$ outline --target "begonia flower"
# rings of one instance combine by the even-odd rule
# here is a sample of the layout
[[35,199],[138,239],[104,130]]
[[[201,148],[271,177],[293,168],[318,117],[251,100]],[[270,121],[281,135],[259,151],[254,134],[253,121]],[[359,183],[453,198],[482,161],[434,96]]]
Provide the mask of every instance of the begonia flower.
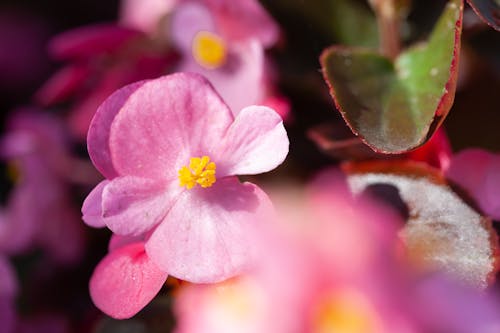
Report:
[[237,112],[246,106],[259,103],[266,98],[266,71],[264,49],[275,43],[278,36],[278,30],[275,24],[257,2],[252,0],[237,1],[216,0],[203,0],[201,1],[180,1],[172,11],[170,31],[172,42],[181,52],[182,56],[178,71],[193,72],[204,75],[216,88],[234,112]]
[[42,247],[53,258],[62,263],[73,262],[81,256],[83,249],[83,230],[79,221],[76,207],[70,202],[68,194],[67,175],[72,171],[73,161],[70,157],[67,148],[67,143],[62,126],[56,119],[47,114],[38,113],[31,110],[22,110],[12,115],[7,124],[8,130],[1,139],[1,155],[3,159],[10,163],[14,186],[0,215],[0,250],[16,255],[36,246]]
[[481,149],[468,149],[458,153],[452,157],[449,168],[446,172],[446,176],[453,181],[464,188],[473,198],[484,212],[495,220],[500,220],[500,156]]
[[179,0],[122,0],[120,8],[120,23],[125,26],[130,27],[148,33],[155,33],[158,29],[158,25],[172,9]]
[[145,244],[146,253],[157,266],[174,277],[193,282],[214,282],[223,280],[243,271],[248,264],[251,248],[246,235],[251,225],[259,221],[260,212],[268,211],[270,204],[264,192],[251,182],[240,183],[235,176],[256,174],[272,170],[282,162],[288,153],[288,139],[280,116],[268,107],[252,106],[242,109],[235,118],[228,107],[205,79],[198,75],[179,73],[153,80],[136,83],[122,88],[109,97],[99,108],[92,122],[88,136],[88,151],[97,169],[107,178],[92,191],[85,201],[82,209],[84,222],[92,226],[106,226],[119,235],[148,235]]
[[[122,2],[121,24],[139,30],[155,38],[159,35],[174,45],[181,52],[181,62],[176,71],[199,73],[207,77],[226,101],[234,112],[253,104],[268,104],[263,100],[274,96],[269,65],[265,60],[264,49],[271,47],[277,42],[279,35],[278,26],[260,4],[254,0],[201,0],[181,1],[177,0],[163,1],[151,0],[143,1],[127,0]],[[282,107],[277,111],[282,115],[286,115],[289,108],[287,99],[281,98],[280,103]]]
[[67,31],[53,38],[48,47],[52,58],[70,63],[55,73],[38,91],[35,96],[36,101],[43,106],[52,106],[69,100],[73,102],[68,118],[70,129],[77,138],[84,138],[91,120],[97,108],[112,92],[126,84],[143,79],[154,78],[167,72],[168,67],[172,65],[175,57],[171,50],[160,43],[154,43],[142,32],[135,29],[109,24],[96,24]]

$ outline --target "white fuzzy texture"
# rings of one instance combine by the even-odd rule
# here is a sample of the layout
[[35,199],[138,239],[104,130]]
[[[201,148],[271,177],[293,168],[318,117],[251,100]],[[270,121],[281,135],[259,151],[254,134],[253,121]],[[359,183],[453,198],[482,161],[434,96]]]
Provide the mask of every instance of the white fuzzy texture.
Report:
[[350,187],[354,194],[359,194],[368,186],[374,184],[389,184],[398,188],[400,196],[408,206],[410,217],[405,227],[399,234],[410,248],[416,245],[420,248],[431,249],[431,251],[425,251],[423,260],[438,267],[470,285],[483,289],[488,286],[488,275],[494,268],[494,259],[491,246],[490,233],[484,224],[483,218],[458,197],[448,186],[434,184],[425,178],[416,178],[387,174],[351,175],[348,180]]

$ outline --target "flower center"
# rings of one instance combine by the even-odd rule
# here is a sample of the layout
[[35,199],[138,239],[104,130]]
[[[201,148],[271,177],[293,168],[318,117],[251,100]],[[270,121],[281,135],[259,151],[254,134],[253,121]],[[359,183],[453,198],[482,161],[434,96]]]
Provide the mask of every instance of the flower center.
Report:
[[328,333],[332,332],[339,333],[365,333],[378,332],[378,318],[373,309],[361,295],[348,292],[337,295],[333,295],[323,300],[318,307],[314,317],[314,333]]
[[208,69],[215,69],[221,66],[225,63],[227,55],[227,48],[225,43],[223,39],[217,35],[213,33],[205,31],[199,31],[195,36],[193,40],[192,47],[192,52],[195,59],[200,65]]
[[180,169],[178,173],[178,177],[180,182],[180,186],[186,186],[187,189],[191,189],[197,185],[197,184],[204,188],[211,187],[216,181],[215,173],[216,171],[216,165],[214,162],[210,162],[210,159],[207,155],[202,157],[194,157],[190,159],[189,167],[184,166]]

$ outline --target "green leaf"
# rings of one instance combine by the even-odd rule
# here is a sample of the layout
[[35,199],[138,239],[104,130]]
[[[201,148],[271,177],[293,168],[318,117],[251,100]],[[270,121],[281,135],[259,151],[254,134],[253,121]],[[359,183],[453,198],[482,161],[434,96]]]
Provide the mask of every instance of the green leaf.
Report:
[[480,18],[489,25],[496,30],[500,31],[500,0],[468,0],[469,4]]
[[462,25],[463,0],[450,0],[427,42],[419,44],[403,52],[393,61],[373,50],[335,46],[325,50],[320,59],[324,76],[330,88],[330,92],[340,112],[353,132],[375,151],[386,153],[402,153],[413,149],[425,143],[439,126],[444,119],[452,105],[455,92]]

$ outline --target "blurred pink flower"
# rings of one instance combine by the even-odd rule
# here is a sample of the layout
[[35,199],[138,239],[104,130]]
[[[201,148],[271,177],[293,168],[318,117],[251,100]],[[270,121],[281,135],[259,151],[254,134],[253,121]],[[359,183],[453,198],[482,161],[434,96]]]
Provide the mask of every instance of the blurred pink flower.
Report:
[[[239,40],[251,38],[255,38],[267,48],[276,43],[279,37],[279,28],[272,18],[257,0],[241,0],[237,1],[225,0],[122,0],[121,5],[121,23],[125,26],[142,31],[148,34],[155,34],[169,28],[164,26],[167,16],[172,14],[180,8],[183,12],[183,6],[200,5],[210,12],[210,21],[213,21],[229,40]],[[186,24],[185,28],[190,28]],[[193,23],[197,23],[194,19]]]
[[54,259],[61,262],[73,262],[79,258],[83,250],[83,234],[77,211],[69,199],[65,176],[74,171],[72,162],[67,151],[66,140],[62,126],[56,119],[48,115],[25,110],[15,114],[10,118],[7,126],[8,130],[4,135],[1,141],[1,156],[10,163],[14,186],[7,203],[0,215],[0,249],[9,253],[19,253],[35,246],[41,246]]
[[482,211],[495,220],[500,220],[500,155],[479,149],[467,149],[453,156],[449,167],[446,172],[446,176],[457,184],[463,187],[475,199]]
[[259,212],[269,209],[268,197],[258,187],[250,183],[240,183],[235,175],[260,173],[272,170],[282,162],[288,153],[288,139],[280,117],[272,110],[266,107],[254,106],[243,109],[236,118],[208,82],[199,75],[179,73],[127,86],[116,92],[105,101],[97,111],[90,128],[88,138],[88,149],[95,166],[107,178],[90,193],[82,206],[83,217],[87,224],[98,227],[106,225],[117,235],[148,235],[145,245],[146,253],[159,267],[175,277],[192,282],[214,282],[224,280],[240,272],[248,264],[250,248],[247,239],[248,230],[258,219]]
[[264,52],[264,48],[271,46],[278,40],[278,28],[273,21],[256,1],[252,0],[237,1],[217,0],[202,0],[200,1],[179,1],[172,11],[171,16],[170,34],[173,44],[181,51],[182,59],[178,71],[193,72],[204,75],[216,88],[234,112],[237,112],[246,106],[261,103],[266,96],[267,91],[267,79]]
[[69,64],[54,74],[39,90],[36,95],[36,100],[43,106],[50,106],[69,100],[73,102],[69,116],[69,125],[75,136],[79,138],[85,138],[91,120],[97,108],[112,92],[126,84],[143,79],[153,78],[163,74],[172,64],[175,57],[168,48],[157,43],[150,41],[148,36],[141,32],[130,28],[117,26],[112,24],[97,24],[68,31],[54,38],[49,45],[50,54],[55,59],[69,62]]
[[[281,224],[277,225],[271,221],[253,235],[259,260],[253,270],[239,279],[216,285],[199,285],[182,287],[175,305],[178,326],[176,333],[207,332],[243,332],[247,333],[268,332],[280,333],[325,332],[369,333],[382,332],[404,332],[383,307],[384,295],[376,294],[382,275],[389,270],[390,254],[380,251],[387,248],[386,239],[377,238],[382,234],[392,233],[390,240],[394,241],[395,234],[390,231],[390,219],[384,221],[384,214],[373,209],[355,207],[346,192],[340,189],[337,179],[327,179],[322,175],[323,187],[312,187],[310,193],[300,195],[280,208],[285,211],[285,218],[289,219],[287,212],[291,207],[294,222],[302,224],[298,228]],[[388,223],[386,231],[373,225],[383,222]],[[272,191],[274,197],[281,192]],[[282,193],[288,195],[289,189]]]
[[159,24],[171,11],[179,0],[122,0],[120,8],[120,23],[125,26],[130,27],[149,34],[153,34],[159,30]]
[[176,333],[221,332],[325,333],[330,332],[355,333],[384,333],[388,332],[409,333],[432,332],[463,333],[471,332],[494,333],[500,326],[500,305],[490,295],[481,294],[438,276],[430,277],[416,276],[397,255],[396,219],[387,211],[378,209],[373,203],[352,201],[343,189],[342,180],[337,173],[325,172],[318,178],[305,196],[299,196],[289,203],[294,215],[302,224],[299,232],[291,232],[281,223],[278,228],[259,229],[253,242],[259,250],[257,266],[245,276],[216,285],[188,285],[181,288],[174,309],[177,316]]
[[[181,53],[181,63],[176,70],[201,74],[209,79],[235,113],[246,106],[256,104],[267,104],[262,101],[270,97],[273,83],[268,74],[269,69],[264,56],[264,49],[272,46],[277,42],[279,35],[279,27],[256,0],[192,0],[188,1],[176,0],[164,1],[150,0],[144,1],[128,0],[122,2],[122,24],[142,31],[152,36],[160,36],[170,41]],[[279,103],[282,107],[277,111],[283,116],[288,114],[288,100],[281,98]]]

